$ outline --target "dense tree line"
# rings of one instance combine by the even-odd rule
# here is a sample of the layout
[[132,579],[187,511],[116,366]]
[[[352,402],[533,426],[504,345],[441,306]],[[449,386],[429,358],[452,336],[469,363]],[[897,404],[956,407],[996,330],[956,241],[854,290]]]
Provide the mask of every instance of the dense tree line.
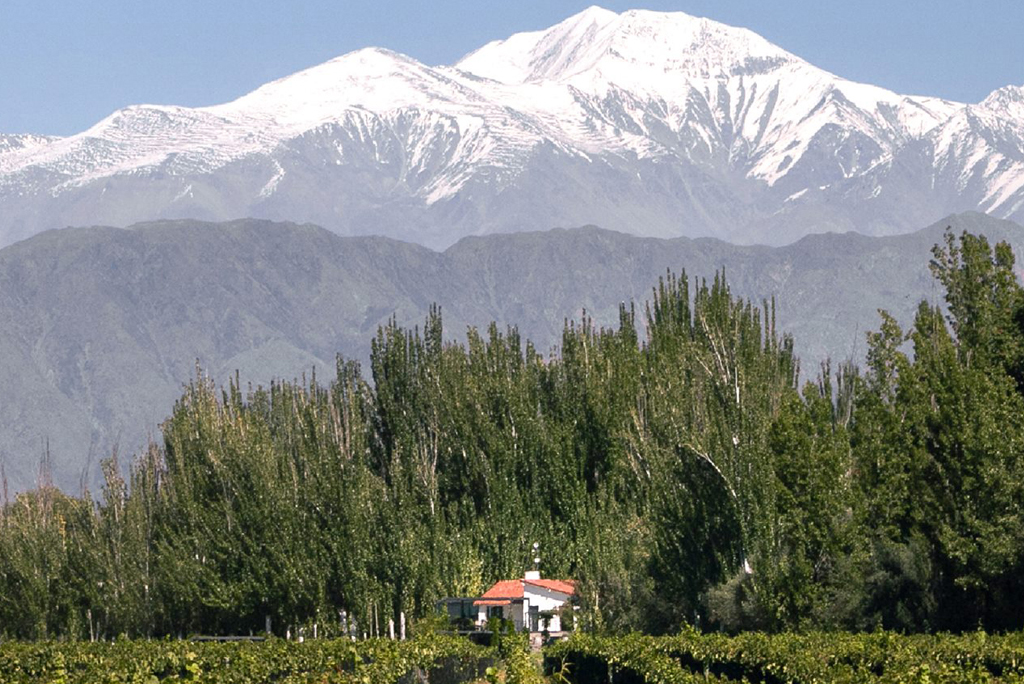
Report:
[[422,330],[383,326],[372,342],[370,382],[354,362],[339,360],[332,381],[281,382],[244,392],[237,381],[219,390],[199,372],[163,426],[163,439],[123,469],[115,457],[104,464],[105,486],[100,495],[69,496],[46,484],[5,501],[0,516],[0,633],[24,638],[178,634],[187,632],[242,633],[317,624],[321,632],[385,633],[388,619],[428,615],[439,597],[476,595],[494,580],[520,576],[539,542],[545,575],[579,578],[582,615],[594,629],[668,631],[685,624],[724,629],[889,628],[912,630],[1018,629],[1024,620],[1013,598],[1024,594],[1024,301],[1009,248],[966,233],[934,248],[933,273],[946,291],[946,308],[923,302],[908,332],[883,311],[879,330],[869,334],[866,368],[823,366],[814,381],[801,385],[791,340],[775,330],[773,301],[758,306],[732,298],[723,273],[710,282],[665,276],[641,313],[623,305],[616,329],[597,329],[589,319],[566,324],[559,353],[545,356],[511,329],[468,330],[464,343],[445,342],[440,310],[432,310]]

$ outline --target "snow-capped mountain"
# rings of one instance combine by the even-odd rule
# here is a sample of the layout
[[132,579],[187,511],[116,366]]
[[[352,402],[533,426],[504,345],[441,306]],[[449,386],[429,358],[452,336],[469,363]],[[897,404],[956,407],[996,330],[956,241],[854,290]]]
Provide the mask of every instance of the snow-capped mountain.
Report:
[[231,103],[205,108],[142,105],[120,110],[81,134],[65,138],[0,135],[0,246],[63,224],[115,224],[169,217],[216,219],[248,216],[316,222],[342,234],[383,233],[434,246],[448,245],[464,235],[593,223],[625,232],[662,236],[711,235],[742,242],[784,243],[810,232],[848,228],[876,234],[908,231],[955,211],[980,209],[1002,218],[1024,219],[1024,87],[1001,88],[977,106],[903,94],[852,82],[817,68],[749,31],[678,13],[632,11],[620,14],[593,7],[549,29],[490,43],[451,66],[431,67],[382,49],[363,49],[263,86]]

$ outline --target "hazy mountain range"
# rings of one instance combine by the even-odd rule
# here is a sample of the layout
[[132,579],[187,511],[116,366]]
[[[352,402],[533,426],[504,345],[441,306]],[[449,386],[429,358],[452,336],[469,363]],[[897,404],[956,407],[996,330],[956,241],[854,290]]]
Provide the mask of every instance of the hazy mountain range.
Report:
[[1024,87],[1007,86],[976,105],[902,95],[827,73],[749,31],[678,13],[635,11],[619,14],[593,7],[544,31],[520,34],[484,46],[451,66],[429,67],[405,56],[380,49],[363,49],[276,81],[226,104],[200,108],[149,105],[129,106],[70,138],[0,135],[0,246],[64,225],[122,225],[159,218],[233,219],[242,216],[314,222],[342,235],[381,234],[443,248],[468,235],[587,224],[646,236],[715,236],[735,242],[782,244],[809,233],[854,229],[869,235],[911,231],[953,212],[977,210],[1020,221],[1024,216]]
[[339,237],[319,227],[248,220],[216,225],[187,221],[142,224],[130,230],[98,227],[49,231],[0,251],[0,455],[13,491],[31,486],[48,441],[56,483],[75,490],[84,467],[91,463],[89,478],[95,482],[98,461],[119,444],[122,454],[138,450],[148,437],[159,439],[159,426],[199,363],[221,382],[238,370],[243,384],[308,375],[315,365],[321,381],[332,377],[336,352],[365,360],[375,329],[393,315],[404,325],[421,323],[432,302],[441,303],[448,338],[463,339],[466,325],[514,324],[543,351],[557,345],[565,318],[579,318],[584,309],[601,324],[614,324],[620,301],[644,302],[660,275],[685,268],[691,277],[710,276],[723,266],[735,293],[756,299],[776,296],[779,325],[794,333],[807,377],[814,377],[818,359],[863,356],[865,331],[877,327],[877,308],[886,307],[908,323],[919,299],[941,300],[928,272],[929,251],[947,225],[1009,240],[1023,253],[1024,233],[1019,225],[978,214],[965,214],[912,234],[883,238],[849,234],[815,235],[785,247],[735,246],[713,239],[652,239],[591,228],[465,238],[443,253],[382,237]]

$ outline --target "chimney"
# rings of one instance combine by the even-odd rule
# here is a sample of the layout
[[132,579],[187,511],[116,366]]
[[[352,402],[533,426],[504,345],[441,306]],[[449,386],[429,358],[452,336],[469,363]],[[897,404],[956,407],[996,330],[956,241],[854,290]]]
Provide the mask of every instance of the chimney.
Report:
[[540,570],[527,570],[525,573],[525,580],[541,580]]

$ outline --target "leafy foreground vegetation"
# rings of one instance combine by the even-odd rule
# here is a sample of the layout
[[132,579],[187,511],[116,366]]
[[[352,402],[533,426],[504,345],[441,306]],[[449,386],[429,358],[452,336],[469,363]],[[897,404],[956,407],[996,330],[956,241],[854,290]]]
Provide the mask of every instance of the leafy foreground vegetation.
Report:
[[257,643],[224,643],[179,641],[136,641],[120,640],[113,643],[68,642],[6,643],[0,646],[0,680],[8,684],[63,683],[104,683],[202,681],[214,684],[247,684],[265,682],[296,684],[310,682],[348,684],[391,684],[416,681],[424,675],[431,684],[456,684],[483,681],[489,667],[494,670],[494,654],[461,638],[432,635],[411,641],[399,642],[383,639],[354,642],[346,639],[299,642],[275,639]]
[[0,634],[20,639],[76,639],[208,634],[297,633],[378,635],[431,612],[438,597],[476,595],[494,580],[520,576],[539,541],[545,575],[578,578],[581,625],[595,631],[673,633],[688,624],[727,630],[1015,630],[1024,626],[1024,396],[1024,298],[1009,247],[964,233],[936,248],[932,268],[946,295],[947,310],[923,301],[908,332],[883,312],[879,330],[869,334],[866,368],[826,367],[802,386],[791,340],[774,329],[774,305],[733,299],[723,273],[710,283],[665,277],[640,315],[623,306],[617,330],[597,330],[586,320],[566,325],[559,354],[545,357],[513,330],[468,331],[465,343],[444,342],[440,311],[434,311],[421,331],[386,325],[373,340],[369,383],[356,364],[339,360],[334,380],[323,386],[317,378],[245,391],[235,383],[220,391],[200,375],[186,390],[163,428],[163,440],[133,460],[126,479],[116,459],[105,463],[106,485],[100,495],[69,496],[46,484],[6,501],[0,516]]
[[889,632],[860,634],[812,633],[806,635],[747,633],[736,637],[687,631],[678,636],[658,637],[635,635],[623,637],[601,637],[581,634],[546,650],[546,667],[553,673],[568,673],[571,684],[681,684],[715,682],[763,682],[767,684],[806,684],[826,681],[834,684],[929,683],[969,684],[1024,681],[1024,635],[994,636],[979,632],[955,636],[946,634],[905,636]]
[[365,684],[394,684],[423,681],[433,684],[612,684],[689,684],[726,683],[805,684],[824,681],[837,684],[928,683],[968,684],[1024,681],[1024,635],[995,636],[982,633],[905,636],[890,632],[782,634],[746,633],[736,637],[688,630],[674,637],[577,635],[544,649],[544,677],[519,636],[509,636],[493,649],[480,648],[461,638],[432,635],[401,643],[383,639],[354,642],[345,639],[298,642],[273,639],[262,643],[196,643],[176,640],[152,641],[7,643],[0,645],[0,675],[4,684],[140,682],[202,681],[227,684],[256,682]]

